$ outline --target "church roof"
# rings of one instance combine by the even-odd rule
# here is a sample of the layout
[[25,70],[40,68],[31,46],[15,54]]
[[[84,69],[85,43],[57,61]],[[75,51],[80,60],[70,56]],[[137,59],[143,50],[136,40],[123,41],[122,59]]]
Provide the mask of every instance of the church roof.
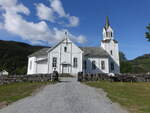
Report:
[[103,48],[99,47],[80,47],[83,52],[84,50],[84,56],[91,57],[109,57],[109,55]]
[[[78,47],[84,52],[84,56],[91,57],[109,57],[109,55],[103,48],[99,47]],[[38,51],[30,55],[29,56],[29,57],[36,56],[46,56],[48,54],[47,50],[48,52],[49,48],[45,48],[41,49]]]
[[42,48],[44,49],[40,49],[39,51],[32,53],[34,54],[29,55],[29,57],[36,56],[43,56],[47,55],[47,50],[48,52],[49,48]]

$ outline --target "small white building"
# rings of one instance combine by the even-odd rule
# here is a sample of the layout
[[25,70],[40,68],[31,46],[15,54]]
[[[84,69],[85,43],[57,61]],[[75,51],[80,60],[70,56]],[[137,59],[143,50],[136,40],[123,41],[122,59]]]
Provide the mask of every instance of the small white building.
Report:
[[79,47],[71,41],[67,35],[67,33],[65,38],[57,44],[51,48],[45,48],[38,51],[28,56],[28,69],[27,74],[43,74],[52,73],[55,69],[59,73],[68,73],[73,75],[77,75],[78,72],[91,73],[91,74],[100,73],[120,73],[119,54],[118,43],[114,38],[114,33],[109,23],[108,16],[106,19],[106,23],[103,29],[103,39],[101,42],[101,46],[99,47]]
[[0,76],[3,75],[8,75],[9,73],[5,70],[4,70],[0,72]]

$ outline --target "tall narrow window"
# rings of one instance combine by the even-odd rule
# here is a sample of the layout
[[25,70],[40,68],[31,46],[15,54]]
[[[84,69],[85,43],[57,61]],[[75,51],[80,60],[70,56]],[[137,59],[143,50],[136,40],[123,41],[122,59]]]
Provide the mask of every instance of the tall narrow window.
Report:
[[111,49],[110,54],[113,55],[113,51]]
[[32,68],[32,61],[30,61],[30,71]]
[[92,70],[95,70],[96,68],[96,62],[94,61],[92,61]]
[[67,47],[64,47],[64,52],[67,52]]
[[83,63],[85,64],[83,64],[85,71],[87,68],[87,63],[85,59]]
[[101,61],[101,69],[104,70],[105,68],[105,61]]
[[78,64],[77,66],[78,63],[77,58],[74,58],[73,61],[73,67],[76,68],[77,68]]
[[113,72],[114,68],[114,64],[115,63],[111,62],[111,69]]
[[55,57],[53,57],[52,67],[57,67],[57,58]]
[[111,31],[111,37],[113,37],[113,33]]

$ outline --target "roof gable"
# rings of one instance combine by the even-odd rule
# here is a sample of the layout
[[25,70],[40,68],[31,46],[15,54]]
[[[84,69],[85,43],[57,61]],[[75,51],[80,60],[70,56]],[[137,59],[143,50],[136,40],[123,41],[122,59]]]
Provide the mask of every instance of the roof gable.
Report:
[[77,48],[83,52],[81,48],[80,48],[75,44],[68,38],[66,38],[64,39],[51,48],[46,52],[49,52],[53,50],[61,44],[64,43],[70,43],[74,44]]

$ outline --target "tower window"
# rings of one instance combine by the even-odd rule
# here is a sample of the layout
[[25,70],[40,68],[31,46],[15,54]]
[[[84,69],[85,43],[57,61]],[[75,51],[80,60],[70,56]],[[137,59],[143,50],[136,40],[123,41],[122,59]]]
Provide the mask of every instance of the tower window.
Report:
[[106,37],[109,37],[109,33],[107,31],[106,33]]
[[111,62],[111,69],[113,72],[114,68],[114,64],[115,63]]
[[67,52],[67,47],[64,47],[64,52]]
[[53,58],[52,67],[57,67],[57,58],[55,57]]
[[111,49],[110,54],[113,55],[113,51]]
[[77,58],[74,58],[73,61],[73,67],[76,68],[77,68],[78,64],[77,66],[78,63]]
[[105,68],[105,61],[101,61],[101,69],[104,70]]
[[111,31],[111,37],[113,37],[113,33]]
[[92,61],[92,70],[95,70],[96,68],[96,62],[94,61]]

